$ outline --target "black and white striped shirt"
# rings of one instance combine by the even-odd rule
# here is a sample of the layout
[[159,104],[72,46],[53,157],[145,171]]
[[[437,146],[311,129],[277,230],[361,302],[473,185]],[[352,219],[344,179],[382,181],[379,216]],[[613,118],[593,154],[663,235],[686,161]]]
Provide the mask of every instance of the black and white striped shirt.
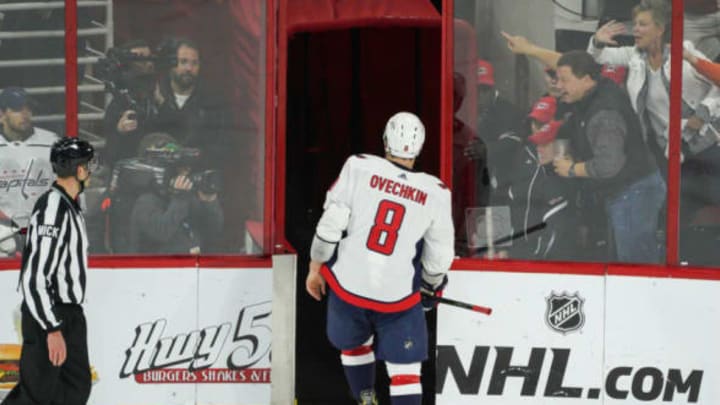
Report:
[[69,196],[62,187],[55,182],[50,189],[39,198],[35,204],[28,229],[26,242],[23,253],[20,283],[26,305],[33,316],[44,329],[51,331],[59,329],[61,322],[53,311],[54,306],[60,304],[81,304],[85,296],[88,242],[85,223],[78,203]]

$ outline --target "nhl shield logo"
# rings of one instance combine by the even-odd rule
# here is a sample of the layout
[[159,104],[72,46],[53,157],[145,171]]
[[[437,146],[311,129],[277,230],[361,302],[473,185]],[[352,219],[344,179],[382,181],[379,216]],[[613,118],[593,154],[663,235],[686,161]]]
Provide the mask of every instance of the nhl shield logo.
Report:
[[584,301],[577,292],[571,296],[565,292],[558,294],[553,291],[550,296],[546,298],[547,304],[546,315],[545,320],[550,328],[564,334],[580,329],[583,326],[585,319],[583,308]]

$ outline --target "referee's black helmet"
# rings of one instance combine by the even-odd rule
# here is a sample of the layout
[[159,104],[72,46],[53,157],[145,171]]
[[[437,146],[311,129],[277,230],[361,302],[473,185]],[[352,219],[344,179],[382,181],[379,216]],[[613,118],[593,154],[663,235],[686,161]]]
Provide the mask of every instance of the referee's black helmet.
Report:
[[50,158],[53,170],[58,177],[70,177],[75,175],[79,165],[87,164],[93,160],[95,154],[93,146],[89,142],[73,137],[64,137],[54,143],[51,149]]

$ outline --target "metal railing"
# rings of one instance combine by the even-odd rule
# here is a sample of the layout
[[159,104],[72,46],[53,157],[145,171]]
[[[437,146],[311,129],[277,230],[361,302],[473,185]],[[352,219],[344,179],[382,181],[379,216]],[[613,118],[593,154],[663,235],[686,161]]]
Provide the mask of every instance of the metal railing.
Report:
[[[39,1],[37,2],[26,2],[20,3],[0,4],[0,12],[5,11],[41,10],[44,9],[61,9],[65,7],[64,1]],[[90,7],[105,6],[110,2],[106,0],[94,1],[81,1],[83,0],[77,2],[78,7]]]
[[[77,7],[105,7],[105,22],[91,21],[92,27],[78,27],[78,37],[91,37],[104,36],[104,46],[106,50],[114,45],[113,7],[112,0],[78,0]],[[32,59],[0,60],[0,74],[4,74],[7,70],[27,67],[60,66],[65,64],[65,58],[37,58]],[[10,11],[44,10],[61,9],[65,7],[65,1],[30,1],[18,3],[0,4],[0,13]],[[64,37],[65,30],[0,31],[0,41],[5,42],[19,39],[40,38],[51,38]],[[98,121],[104,119],[104,110],[108,100],[107,96],[102,98],[101,105],[92,104],[86,101],[81,102],[84,111],[78,114],[80,124]],[[26,89],[29,94],[36,96],[59,94],[65,93],[64,77],[58,77],[58,85],[27,87]],[[81,94],[95,94],[104,92],[105,86],[90,74],[85,74],[77,90]],[[42,123],[63,122],[66,115],[62,112],[52,112],[48,114],[34,116],[34,122]],[[92,65],[97,63],[102,56],[103,52],[88,48],[87,52],[95,56],[84,56],[78,58],[78,63],[84,65]],[[83,128],[80,132],[102,142],[101,137]]]

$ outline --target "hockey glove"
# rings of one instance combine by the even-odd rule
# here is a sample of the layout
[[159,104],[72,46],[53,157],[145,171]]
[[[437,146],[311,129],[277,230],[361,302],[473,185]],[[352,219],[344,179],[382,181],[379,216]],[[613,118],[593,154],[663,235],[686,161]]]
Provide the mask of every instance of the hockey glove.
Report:
[[440,284],[435,287],[431,284],[424,280],[425,279],[421,280],[421,300],[424,311],[429,311],[435,308],[438,302],[436,298],[442,297],[442,293],[448,282],[448,278],[446,274],[442,280]]

